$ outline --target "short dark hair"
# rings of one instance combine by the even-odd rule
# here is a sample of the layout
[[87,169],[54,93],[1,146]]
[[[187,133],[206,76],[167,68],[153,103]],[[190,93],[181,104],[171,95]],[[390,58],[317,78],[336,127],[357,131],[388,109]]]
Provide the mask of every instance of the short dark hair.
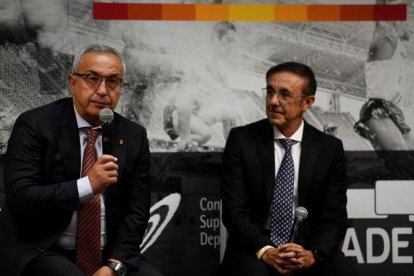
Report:
[[296,62],[285,62],[272,67],[267,71],[266,76],[266,81],[272,76],[277,73],[282,72],[289,72],[297,75],[306,79],[308,83],[303,87],[302,95],[310,96],[311,95],[315,95],[317,87],[317,83],[313,72],[311,68],[304,64]]

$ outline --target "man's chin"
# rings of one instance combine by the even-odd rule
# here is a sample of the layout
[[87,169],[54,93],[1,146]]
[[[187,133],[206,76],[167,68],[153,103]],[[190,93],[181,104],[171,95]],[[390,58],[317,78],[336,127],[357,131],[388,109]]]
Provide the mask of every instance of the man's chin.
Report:
[[279,117],[281,116],[268,116],[268,118],[270,122],[273,126],[279,127],[283,125],[286,122],[281,118]]
[[97,126],[101,124],[102,123],[99,118],[99,114],[89,112],[89,113],[83,115],[82,118],[86,120],[87,122],[93,126]]
[[99,115],[102,109],[106,108],[110,108],[107,106],[105,106],[101,108],[96,106],[95,105],[93,109],[89,109],[87,113],[88,121],[90,123],[92,123],[93,121],[94,124],[101,123],[99,117]]

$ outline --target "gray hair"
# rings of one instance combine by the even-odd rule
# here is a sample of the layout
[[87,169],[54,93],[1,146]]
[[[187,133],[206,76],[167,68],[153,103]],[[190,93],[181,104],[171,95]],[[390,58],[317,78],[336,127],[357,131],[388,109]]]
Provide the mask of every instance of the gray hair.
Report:
[[72,69],[72,73],[75,73],[77,69],[80,59],[86,54],[90,52],[110,53],[113,54],[118,57],[121,62],[123,67],[124,74],[125,76],[126,71],[126,67],[123,61],[120,53],[115,49],[111,47],[103,45],[94,44],[87,47],[82,50],[76,54],[75,55],[73,62]]

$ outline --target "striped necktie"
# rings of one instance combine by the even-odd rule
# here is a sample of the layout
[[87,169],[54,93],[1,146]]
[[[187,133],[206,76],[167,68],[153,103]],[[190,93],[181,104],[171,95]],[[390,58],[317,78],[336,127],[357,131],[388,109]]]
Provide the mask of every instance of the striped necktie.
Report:
[[[78,215],[77,235],[76,244],[76,263],[81,270],[88,276],[93,274],[102,266],[101,247],[101,208],[100,195],[98,194],[91,200],[84,203]],[[88,172],[92,167],[96,161],[95,143],[99,133],[99,129],[86,128],[87,136],[87,144],[84,151],[82,170],[82,177],[86,176]]]

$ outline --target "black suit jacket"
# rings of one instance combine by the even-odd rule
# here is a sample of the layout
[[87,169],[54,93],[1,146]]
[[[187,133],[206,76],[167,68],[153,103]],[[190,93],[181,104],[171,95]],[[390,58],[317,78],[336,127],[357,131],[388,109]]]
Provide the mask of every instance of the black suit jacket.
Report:
[[[246,126],[235,128],[230,132],[225,149],[223,159],[222,190],[223,214],[223,221],[229,233],[226,254],[234,253],[243,251],[254,254],[265,245],[272,245],[268,230],[263,229],[269,213],[275,180],[274,141],[274,135],[272,126],[269,121],[265,119]],[[301,226],[302,230],[300,243],[307,249],[316,249],[327,255],[338,249],[346,229],[346,177],[344,153],[342,142],[338,139],[323,133],[305,122],[302,143],[299,169],[298,192],[299,205],[307,208],[309,215],[307,219]]]
[[[17,119],[10,138],[4,165],[6,204],[0,214],[0,271],[6,275],[19,275],[20,271],[28,262],[53,244],[67,227],[74,211],[78,211],[81,207],[76,184],[80,177],[81,157],[79,136],[72,99],[64,99],[24,113]],[[150,200],[149,168],[150,156],[145,129],[116,113],[112,122],[113,152],[118,159],[118,182],[106,189],[103,195],[106,207],[107,241],[104,256],[121,260],[131,267],[137,267],[140,256],[139,247],[145,232],[149,216]]]

